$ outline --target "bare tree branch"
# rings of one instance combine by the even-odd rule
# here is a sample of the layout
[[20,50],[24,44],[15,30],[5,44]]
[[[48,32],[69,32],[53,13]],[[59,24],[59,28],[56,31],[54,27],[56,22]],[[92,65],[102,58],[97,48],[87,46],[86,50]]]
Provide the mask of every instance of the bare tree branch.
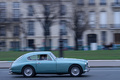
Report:
[[[41,0],[43,1],[38,1],[38,3],[42,5],[43,9],[44,9],[42,13],[44,15],[41,17],[36,16],[36,18],[39,22],[41,25],[42,23],[43,32],[45,43],[44,48],[45,46],[45,51],[46,49],[46,47],[50,47],[49,43],[50,45],[49,41],[51,34],[50,35],[50,30],[51,26],[55,23],[55,19],[57,19],[59,15],[59,6],[60,8],[59,4],[59,0],[54,0],[56,1],[52,0]],[[36,15],[36,13],[34,14]],[[39,12],[38,14],[40,14]]]
[[[79,44],[78,41],[79,39],[82,39],[82,35],[84,31],[88,29],[89,20],[88,20],[88,17],[87,14],[81,9],[78,10],[78,7],[76,6],[73,8],[73,16],[72,16],[72,21],[71,22],[68,22],[68,24],[69,26],[68,27],[74,32],[74,39],[75,39],[75,50],[78,50],[78,47],[79,45],[78,45]],[[73,22],[71,23],[71,22]]]

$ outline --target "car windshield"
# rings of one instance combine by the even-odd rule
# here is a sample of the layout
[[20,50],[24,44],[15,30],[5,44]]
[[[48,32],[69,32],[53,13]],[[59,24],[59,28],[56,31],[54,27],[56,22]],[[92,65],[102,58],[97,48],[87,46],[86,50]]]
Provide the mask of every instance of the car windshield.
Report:
[[51,55],[55,60],[56,58],[56,57],[52,52]]

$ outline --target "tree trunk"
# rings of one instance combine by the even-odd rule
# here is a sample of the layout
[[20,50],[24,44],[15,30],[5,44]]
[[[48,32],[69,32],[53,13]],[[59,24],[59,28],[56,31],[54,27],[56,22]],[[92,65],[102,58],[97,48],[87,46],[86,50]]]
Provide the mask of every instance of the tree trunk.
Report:
[[46,52],[47,50],[47,35],[44,35],[45,39],[44,40],[44,48]]
[[76,36],[75,39],[75,50],[78,50],[78,40]]

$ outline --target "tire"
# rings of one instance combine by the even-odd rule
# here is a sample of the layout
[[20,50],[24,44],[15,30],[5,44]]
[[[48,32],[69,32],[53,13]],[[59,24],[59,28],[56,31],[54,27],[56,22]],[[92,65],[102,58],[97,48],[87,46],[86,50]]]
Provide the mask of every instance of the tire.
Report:
[[78,65],[72,65],[69,70],[69,72],[71,76],[76,77],[81,76],[82,72],[82,68]]
[[36,74],[34,68],[30,66],[25,66],[22,71],[23,76],[26,77],[34,77]]

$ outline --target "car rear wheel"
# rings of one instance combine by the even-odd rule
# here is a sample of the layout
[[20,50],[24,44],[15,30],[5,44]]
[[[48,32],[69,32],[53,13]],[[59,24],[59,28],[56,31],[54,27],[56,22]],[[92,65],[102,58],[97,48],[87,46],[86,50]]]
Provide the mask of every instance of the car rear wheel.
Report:
[[77,65],[72,65],[74,66],[71,66],[69,71],[71,76],[72,76],[76,77],[81,75],[82,73],[82,68],[81,67]]
[[23,74],[23,76],[27,77],[31,77],[35,76],[35,72],[34,68],[30,66],[25,66],[27,67],[24,67],[22,72]]

